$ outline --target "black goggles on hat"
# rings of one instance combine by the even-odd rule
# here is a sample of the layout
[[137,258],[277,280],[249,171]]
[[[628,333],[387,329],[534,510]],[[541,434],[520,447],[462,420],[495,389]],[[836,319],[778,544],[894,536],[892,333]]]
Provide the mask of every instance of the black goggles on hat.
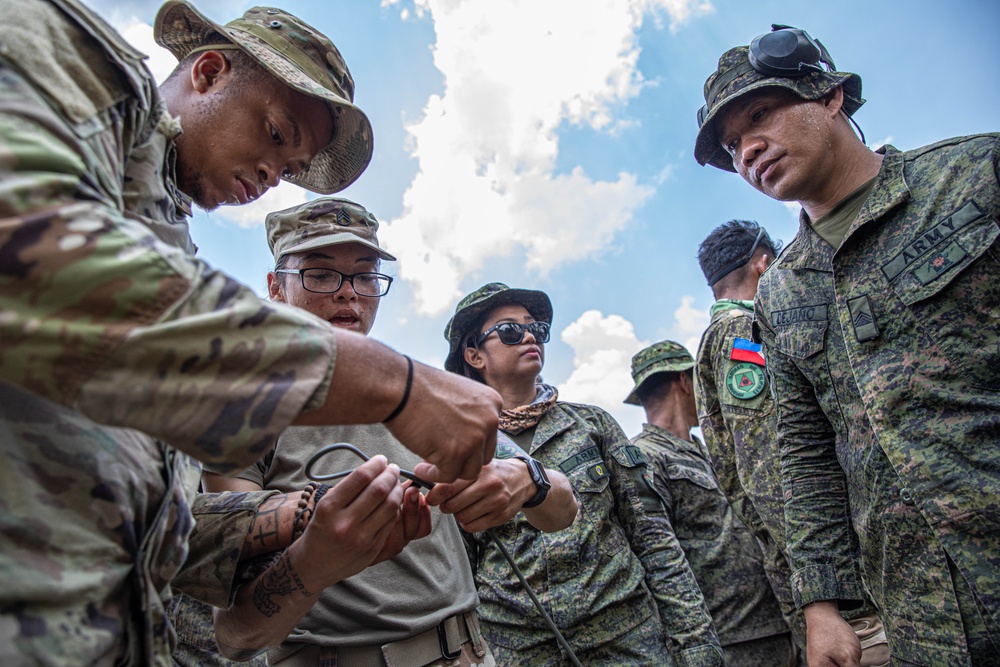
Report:
[[544,344],[550,340],[550,323],[537,321],[527,324],[522,324],[514,322],[502,322],[491,327],[481,334],[475,337],[474,343],[477,348],[495,331],[502,344],[509,345],[520,344],[523,340],[526,331],[531,333],[536,342]]
[[806,31],[785,25],[772,24],[772,32],[762,34],[754,38],[749,47],[749,66],[736,67],[714,81],[707,97],[707,103],[698,110],[698,126],[701,127],[717,97],[729,84],[752,69],[763,75],[771,77],[797,78],[819,72],[832,71],[836,69],[833,59],[823,44],[810,36]]

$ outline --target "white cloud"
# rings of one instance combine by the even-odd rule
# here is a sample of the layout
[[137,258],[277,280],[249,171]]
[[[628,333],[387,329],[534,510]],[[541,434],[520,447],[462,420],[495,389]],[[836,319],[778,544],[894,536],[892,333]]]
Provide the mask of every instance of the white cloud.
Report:
[[[220,207],[213,214],[233,222],[242,227],[251,228],[261,225],[269,212],[291,207],[305,202],[308,198],[307,191],[293,184],[283,183],[276,188],[272,188],[259,199],[247,205],[238,207],[228,206]],[[177,61],[170,52],[157,45],[153,38],[153,27],[132,15],[127,19],[115,21],[114,27],[135,47],[149,56],[147,63],[157,82],[162,83],[173,70]]]
[[[615,115],[646,83],[637,68],[639,53],[636,34],[646,14],[667,13],[672,28],[698,12],[710,11],[710,4],[688,0],[594,0],[582,10],[578,0],[499,0],[484,3],[467,0],[414,0],[415,14],[432,18],[436,33],[434,63],[444,76],[444,94],[430,97],[421,120],[409,127],[409,147],[420,168],[403,197],[403,214],[386,225],[385,241],[401,260],[401,276],[413,283],[418,313],[439,314],[461,295],[461,282],[490,259],[524,253],[528,266],[539,272],[605,251],[654,190],[629,173],[620,173],[611,181],[594,181],[579,165],[560,175],[555,170],[559,150],[557,130],[566,123],[611,133],[630,122]],[[383,6],[396,5],[396,0],[383,0]]]
[[891,145],[895,138],[891,135],[887,135],[886,137],[879,141],[868,144],[872,150],[877,150],[882,147],[887,145]]
[[674,312],[674,323],[672,329],[674,339],[686,347],[692,356],[696,356],[702,333],[708,326],[710,319],[708,311],[694,307],[695,297],[685,294],[681,299],[681,304]]
[[786,209],[790,214],[796,221],[799,219],[799,215],[801,210],[801,205],[796,201],[787,201],[783,202],[780,202]]
[[125,37],[128,42],[148,56],[147,63],[156,81],[161,84],[173,70],[177,63],[176,58],[168,51],[155,43],[152,26],[134,16],[114,23],[114,27]]
[[256,201],[242,206],[224,206],[212,211],[210,215],[223,217],[245,228],[253,228],[263,224],[268,213],[292,207],[306,202],[308,198],[307,190],[283,181],[279,186],[270,189]]
[[630,369],[632,356],[650,343],[638,339],[632,323],[619,315],[612,314],[607,316],[597,310],[588,310],[562,331],[560,339],[574,350],[573,365],[574,369],[569,378],[559,386],[561,400],[597,405],[611,413],[620,423],[628,436],[632,436],[639,431],[644,418],[643,410],[622,403],[633,387]]

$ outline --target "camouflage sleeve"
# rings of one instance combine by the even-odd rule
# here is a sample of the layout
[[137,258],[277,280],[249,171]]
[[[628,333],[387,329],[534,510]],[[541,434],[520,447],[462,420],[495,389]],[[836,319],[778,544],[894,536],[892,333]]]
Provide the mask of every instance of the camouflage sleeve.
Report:
[[602,413],[605,460],[609,462],[611,486],[619,519],[633,551],[640,560],[646,572],[646,583],[655,600],[668,645],[678,664],[684,667],[714,667],[723,665],[722,653],[717,635],[702,594],[670,522],[663,500],[655,489],[649,467],[640,449],[629,443],[618,424],[607,413]]
[[768,319],[766,280],[762,280],[756,297],[754,329],[763,344],[771,388],[777,412],[778,443],[781,461],[781,484],[785,502],[786,540],[792,572],[792,591],[797,607],[822,600],[853,601],[858,600],[862,584],[858,581],[848,508],[846,481],[837,457],[835,432],[817,400],[813,388],[791,358],[781,353],[775,343],[775,333]]
[[0,63],[0,379],[80,412],[98,423],[137,429],[161,439],[197,459],[231,470],[248,465],[258,458],[300,411],[323,400],[332,375],[335,335],[329,326],[303,311],[261,301],[252,291],[156,236],[148,226],[123,215],[124,152],[139,141],[137,127],[149,128],[147,121],[127,115],[151,112],[123,103],[119,113],[86,137],[47,104],[26,80]]
[[[700,425],[720,488],[741,520],[757,535],[764,530],[764,525],[741,483],[738,470],[735,435],[730,427],[731,421],[725,405],[721,402],[719,393],[725,386],[728,356],[726,346],[742,318],[725,317],[716,323],[712,323],[703,335],[699,348],[695,378],[696,400]],[[749,331],[743,336],[749,339]]]
[[194,530],[189,537],[189,553],[183,567],[171,584],[173,588],[191,597],[216,607],[227,608],[231,605],[237,592],[236,577],[241,553],[247,534],[261,503],[278,494],[277,490],[256,492],[199,493],[195,497],[191,507],[195,520]]

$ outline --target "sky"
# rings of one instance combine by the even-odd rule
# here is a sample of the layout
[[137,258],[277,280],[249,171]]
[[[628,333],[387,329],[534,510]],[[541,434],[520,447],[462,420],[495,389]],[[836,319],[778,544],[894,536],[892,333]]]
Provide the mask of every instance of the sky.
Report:
[[[992,0],[842,0],[836,3],[726,0],[283,0],[282,6],[329,36],[344,56],[356,82],[355,102],[372,120],[376,147],[370,167],[340,195],[361,203],[380,219],[379,241],[400,260],[383,266],[396,280],[382,303],[372,336],[426,363],[441,367],[448,350],[442,334],[459,298],[489,281],[546,291],[554,303],[554,322],[542,377],[559,389],[561,399],[599,405],[613,414],[632,437],[645,421],[641,408],[621,403],[631,388],[630,357],[648,344],[671,338],[695,352],[713,300],[696,261],[697,246],[714,227],[733,218],[757,220],[786,244],[796,234],[798,206],[767,199],[733,174],[697,164],[692,155],[703,84],[725,50],[748,42],[777,23],[800,27],[825,44],[840,70],[860,73],[867,102],[855,116],[872,148],[888,143],[904,151],[954,136],[1000,130],[1000,87],[992,57],[1000,22],[1000,4]],[[273,263],[263,232],[264,215],[317,196],[284,183],[249,206],[195,213],[191,231],[202,258],[264,294],[265,275]],[[150,69],[161,82],[176,62],[153,42],[151,26],[160,3],[140,0],[84,0],[149,56]],[[224,24],[252,6],[238,0],[195,3],[209,18]]]

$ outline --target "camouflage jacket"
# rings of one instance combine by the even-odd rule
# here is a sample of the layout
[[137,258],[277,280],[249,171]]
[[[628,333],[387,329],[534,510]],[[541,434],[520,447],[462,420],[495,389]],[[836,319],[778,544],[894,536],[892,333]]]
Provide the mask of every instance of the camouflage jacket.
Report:
[[[0,445],[5,464],[0,472],[0,636],[0,664],[169,664],[172,637],[164,610],[171,580],[185,560],[192,517],[188,499],[197,487],[198,465],[184,454],[234,470],[252,463],[302,409],[324,399],[332,372],[333,338],[327,326],[302,311],[262,302],[253,292],[194,258],[186,224],[189,202],[173,185],[173,138],[181,129],[169,115],[139,54],[98,17],[74,0],[0,0],[0,12],[18,19],[0,24],[0,345]],[[226,605],[228,591],[213,585],[227,578],[239,549],[235,542],[215,544],[209,535],[204,548],[220,549],[212,589],[197,594]]]
[[968,665],[968,651],[947,562],[950,557],[989,615],[999,619],[1000,541],[1000,380],[1000,282],[998,278],[1000,199],[998,180],[1000,136],[986,135],[954,139],[903,154],[889,146],[872,192],[836,254],[803,220],[797,237],[760,280],[755,309],[775,390],[793,585],[800,602],[861,599],[861,584],[850,556],[850,543],[860,535],[864,580],[884,620],[894,657],[914,662],[947,665]]
[[[525,577],[573,648],[591,648],[626,634],[659,610],[668,646],[680,665],[722,665],[721,650],[701,593],[666,519],[662,502],[652,489],[643,456],[629,444],[617,423],[603,409],[559,401],[538,423],[527,451],[546,467],[562,471],[570,481],[581,508],[573,525],[564,530],[547,534],[532,528],[521,514],[493,531],[515,558]],[[484,548],[476,573],[484,631],[491,642],[513,649],[527,648],[551,639],[549,631],[497,547],[490,542]]]
[[652,467],[655,488],[665,501],[671,525],[702,592],[723,646],[789,632],[764,571],[762,552],[755,538],[733,511],[719,487],[706,450],[699,440],[685,441],[655,425],[644,424],[642,432],[631,440]]
[[752,339],[753,303],[744,301],[719,300],[713,307],[709,326],[702,336],[697,356],[696,375],[696,399],[701,430],[721,490],[737,515],[758,539],[764,554],[763,564],[775,596],[800,645],[804,646],[804,620],[795,606],[789,581],[791,570],[785,554],[784,502],[781,491],[780,468],[774,402],[763,366],[757,373],[761,383],[748,393],[730,385],[745,363],[730,359],[736,338]]

